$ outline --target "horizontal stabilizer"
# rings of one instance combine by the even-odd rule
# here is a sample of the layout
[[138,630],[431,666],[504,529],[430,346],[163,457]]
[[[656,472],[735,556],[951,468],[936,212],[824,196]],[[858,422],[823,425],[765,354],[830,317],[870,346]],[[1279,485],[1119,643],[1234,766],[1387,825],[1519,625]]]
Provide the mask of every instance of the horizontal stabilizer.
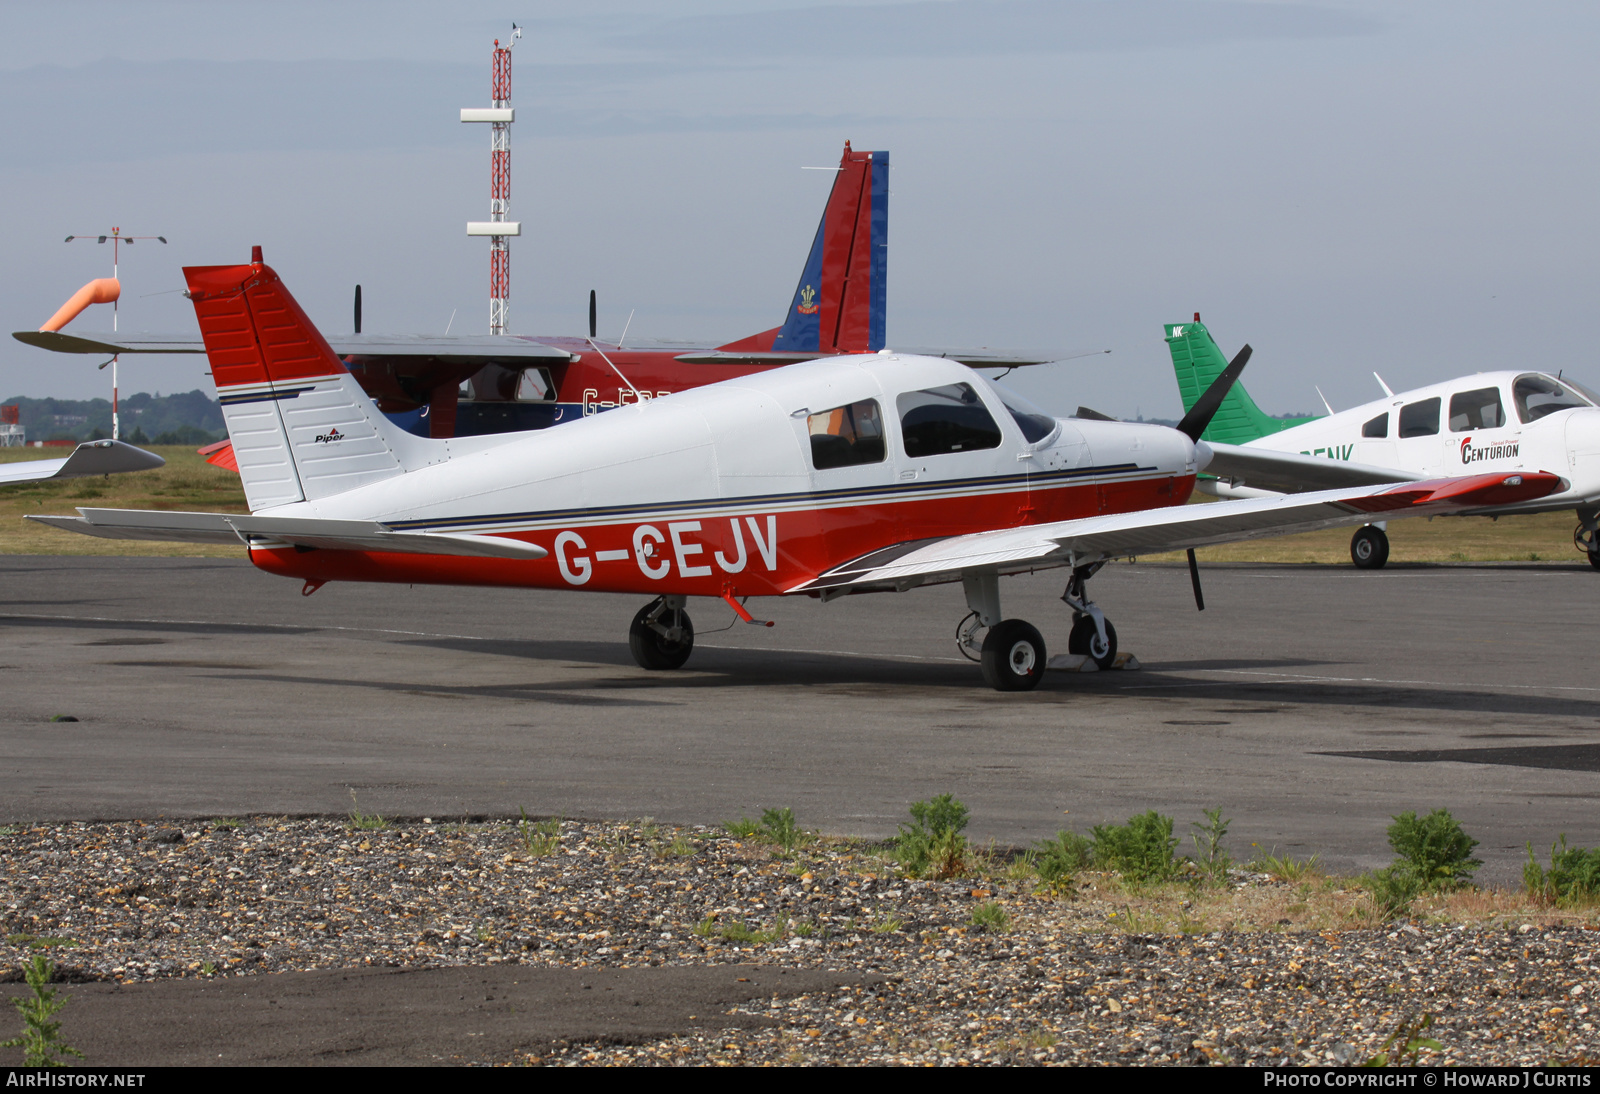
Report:
[[1054,566],[1080,566],[1115,557],[1146,555],[1389,519],[1457,513],[1537,499],[1567,487],[1561,477],[1543,472],[1470,476],[1205,504],[1184,505],[959,536],[914,546],[903,554],[884,548],[793,589],[790,593],[897,588],[959,579],[964,572],[1012,573]]
[[372,521],[277,517],[230,514],[79,508],[79,516],[28,516],[32,520],[65,530],[103,538],[207,543],[284,544],[310,548],[533,560],[545,557],[549,552],[534,544],[499,536],[458,533],[393,532],[387,525]]
[[1197,447],[1197,464],[1205,473],[1230,481],[1232,485],[1286,493],[1292,493],[1419,480],[1422,476],[1413,472],[1348,462],[1323,457],[1202,441]]
[[164,466],[166,461],[160,456],[120,441],[99,440],[81,443],[68,458],[0,464],[0,484],[6,484],[111,474],[155,469]]

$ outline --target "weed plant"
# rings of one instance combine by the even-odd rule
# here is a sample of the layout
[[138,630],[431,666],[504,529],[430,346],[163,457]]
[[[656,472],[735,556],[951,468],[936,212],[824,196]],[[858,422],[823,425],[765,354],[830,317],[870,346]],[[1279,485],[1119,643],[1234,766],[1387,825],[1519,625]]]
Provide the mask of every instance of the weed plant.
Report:
[[1442,891],[1458,888],[1469,883],[1482,861],[1470,856],[1478,842],[1466,834],[1460,825],[1446,809],[1437,809],[1421,819],[1410,811],[1395,816],[1387,832],[1390,845],[1401,861],[1417,874],[1423,889],[1427,891]]
[[901,823],[894,850],[895,857],[909,876],[943,879],[960,876],[968,870],[968,847],[966,839],[961,833],[968,823],[970,814],[963,804],[947,793],[926,801],[919,801],[908,807],[914,823]]
[[1006,932],[1011,924],[1004,908],[996,902],[987,902],[975,906],[971,914],[970,924],[986,933],[996,934]]
[[519,806],[520,819],[518,825],[518,832],[527,853],[533,857],[542,857],[554,851],[559,844],[561,821],[557,818],[551,818],[537,823],[531,822],[524,809]]
[[1574,903],[1593,900],[1600,896],[1600,850],[1568,846],[1564,832],[1552,846],[1550,854],[1550,866],[1547,870],[1536,861],[1530,842],[1527,847],[1528,859],[1523,872],[1525,890],[1530,897],[1557,903]]
[[83,1053],[65,1044],[60,1035],[60,1022],[53,1018],[70,1000],[48,986],[55,971],[44,955],[38,953],[24,968],[25,979],[33,994],[12,1000],[23,1020],[25,1028],[20,1036],[0,1043],[0,1047],[23,1049],[24,1067],[49,1067],[62,1066],[61,1054],[83,1059]]
[[1222,817],[1221,807],[1205,810],[1206,823],[1192,822],[1192,839],[1196,849],[1195,863],[1203,875],[1215,884],[1226,880],[1228,870],[1234,863],[1223,847],[1223,843],[1232,820]]
[[1173,819],[1152,811],[1132,817],[1125,825],[1101,825],[1093,827],[1093,860],[1102,869],[1119,871],[1128,880],[1139,882],[1166,881],[1173,877],[1177,869],[1175,852],[1178,840],[1172,836]]
[[768,809],[763,812],[760,828],[761,834],[769,841],[776,845],[786,854],[792,854],[800,840],[801,834],[797,827],[792,809],[786,807],[781,809]]
[[1055,838],[1040,841],[1035,847],[1035,865],[1040,880],[1048,886],[1058,887],[1070,881],[1078,870],[1088,867],[1093,861],[1093,843],[1088,838],[1072,831],[1061,830]]
[[364,815],[360,810],[355,789],[351,787],[350,792],[352,806],[348,820],[351,828],[355,830],[380,830],[386,827],[386,823],[380,815]]

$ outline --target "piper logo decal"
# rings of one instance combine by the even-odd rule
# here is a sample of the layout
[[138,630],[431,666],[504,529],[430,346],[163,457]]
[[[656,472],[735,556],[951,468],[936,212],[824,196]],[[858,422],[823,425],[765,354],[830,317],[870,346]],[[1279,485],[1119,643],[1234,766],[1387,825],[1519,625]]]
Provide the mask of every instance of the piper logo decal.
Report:
[[347,435],[340,433],[336,427],[331,427],[327,433],[317,435],[314,439],[314,443],[319,444],[338,442],[347,439]]
[[1518,457],[1520,442],[1503,442],[1473,447],[1471,436],[1462,439],[1460,448],[1461,462],[1465,464],[1482,461]]

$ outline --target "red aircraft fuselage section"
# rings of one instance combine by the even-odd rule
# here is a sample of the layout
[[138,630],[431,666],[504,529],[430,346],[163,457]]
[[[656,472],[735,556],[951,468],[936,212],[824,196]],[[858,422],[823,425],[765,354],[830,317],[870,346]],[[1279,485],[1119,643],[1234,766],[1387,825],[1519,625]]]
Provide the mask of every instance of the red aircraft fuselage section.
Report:
[[[862,505],[831,505],[821,497],[808,509],[805,495],[770,499],[723,499],[700,506],[676,505],[621,521],[592,523],[580,516],[567,524],[509,533],[510,537],[539,544],[551,552],[548,558],[526,561],[333,550],[252,549],[251,560],[266,572],[318,582],[336,580],[524,587],[657,594],[764,596],[781,594],[847,560],[896,543],[1183,504],[1193,491],[1195,475],[1165,475],[1104,483],[1034,486],[1025,482],[963,497],[876,499]],[[761,500],[772,500],[771,509],[763,511]]]

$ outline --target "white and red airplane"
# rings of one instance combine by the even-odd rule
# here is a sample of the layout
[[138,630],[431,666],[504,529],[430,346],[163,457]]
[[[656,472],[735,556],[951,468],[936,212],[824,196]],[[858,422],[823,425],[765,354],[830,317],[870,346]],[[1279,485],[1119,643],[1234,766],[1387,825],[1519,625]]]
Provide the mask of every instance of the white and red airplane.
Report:
[[304,593],[335,580],[529,587],[639,593],[651,598],[631,622],[630,651],[648,669],[679,668],[693,649],[687,597],[722,599],[747,623],[750,596],[809,595],[820,599],[960,580],[971,611],[959,638],[997,690],[1036,687],[1047,665],[1046,645],[1035,627],[1001,612],[999,577],[1056,566],[1071,570],[1064,600],[1075,612],[1068,647],[1108,667],[1116,654],[1116,630],[1086,595],[1087,580],[1111,557],[1191,548],[1215,543],[1534,499],[1563,487],[1558,475],[1534,471],[1446,478],[1187,507],[1206,450],[1195,442],[1245,363],[1247,347],[1177,428],[1047,416],[956,361],[882,351],[792,365],[681,392],[542,432],[430,440],[406,433],[383,417],[256,249],[251,264],[185,269],[252,515],[80,509],[79,516],[33,517],[58,527],[102,537],[244,543],[258,568],[305,581]]

